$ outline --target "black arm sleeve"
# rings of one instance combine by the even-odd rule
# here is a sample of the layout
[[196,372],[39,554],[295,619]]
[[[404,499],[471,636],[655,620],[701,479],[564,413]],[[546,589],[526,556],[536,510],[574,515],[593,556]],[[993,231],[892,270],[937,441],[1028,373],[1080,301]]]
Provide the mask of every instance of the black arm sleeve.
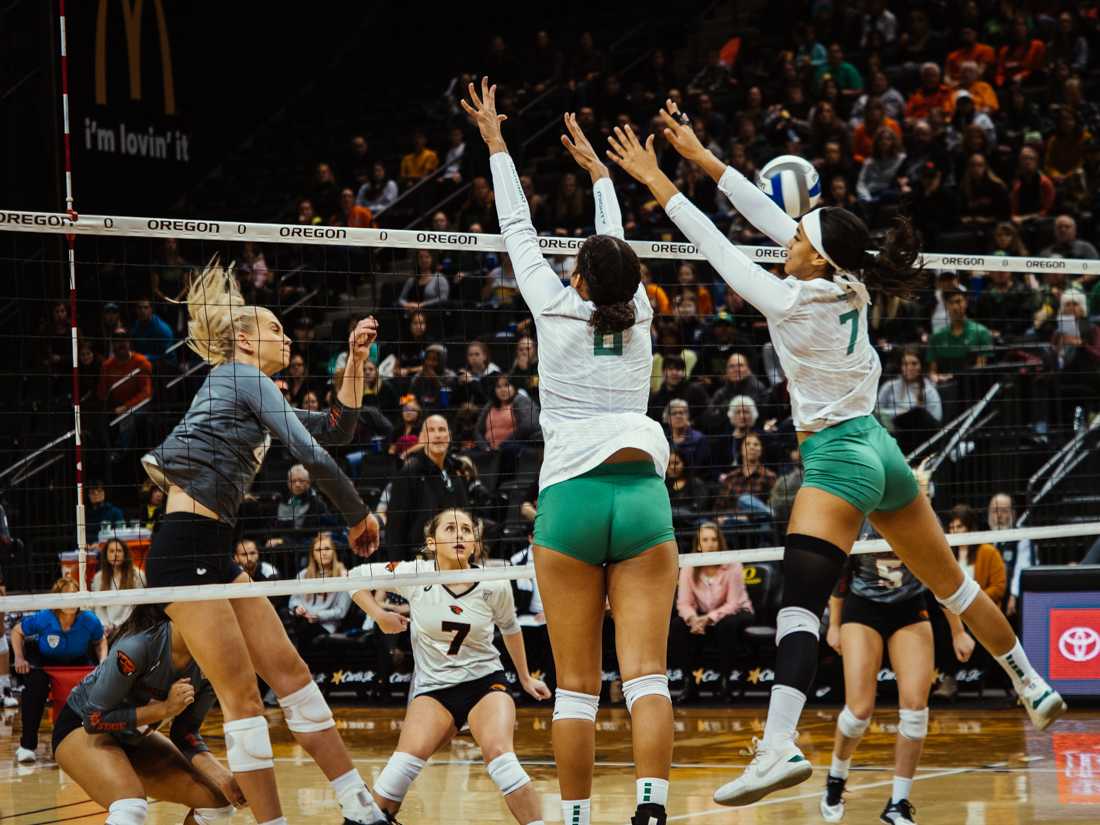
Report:
[[173,720],[168,736],[188,760],[193,759],[195,755],[209,750],[199,731],[203,721],[215,702],[215,695],[211,684],[204,679],[200,688],[196,694],[194,702]]
[[402,561],[411,557],[407,535],[412,518],[411,509],[414,505],[414,490],[415,486],[407,466],[401,469],[392,482],[389,507],[387,511],[386,542],[387,559]]
[[311,435],[323,446],[334,446],[345,445],[353,441],[361,408],[347,408],[337,400],[327,411],[315,412],[298,409],[294,409],[295,414]]

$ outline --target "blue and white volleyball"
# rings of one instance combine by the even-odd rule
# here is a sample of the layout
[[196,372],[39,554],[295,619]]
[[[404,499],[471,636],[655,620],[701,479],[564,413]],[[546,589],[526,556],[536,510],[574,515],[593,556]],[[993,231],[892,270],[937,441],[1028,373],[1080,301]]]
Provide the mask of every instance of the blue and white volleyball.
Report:
[[792,155],[782,155],[768,162],[758,173],[757,186],[791,217],[796,220],[816,206],[821,196],[821,186],[818,173],[813,164],[801,157]]

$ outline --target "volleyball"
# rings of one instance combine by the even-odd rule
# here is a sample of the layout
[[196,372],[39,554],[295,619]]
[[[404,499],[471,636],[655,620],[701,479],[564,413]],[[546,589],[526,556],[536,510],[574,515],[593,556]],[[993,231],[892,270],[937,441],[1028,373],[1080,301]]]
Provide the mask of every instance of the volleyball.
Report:
[[758,174],[757,185],[781,208],[792,218],[797,219],[813,208],[820,201],[821,187],[818,172],[810,162],[801,157],[793,155],[782,155],[768,162]]

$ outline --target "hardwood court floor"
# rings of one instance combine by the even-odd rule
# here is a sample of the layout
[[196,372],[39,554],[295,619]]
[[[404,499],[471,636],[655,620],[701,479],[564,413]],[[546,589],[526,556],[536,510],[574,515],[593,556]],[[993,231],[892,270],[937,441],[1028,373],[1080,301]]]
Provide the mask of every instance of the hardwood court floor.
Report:
[[[921,825],[1019,825],[1100,822],[1100,713],[1093,709],[1074,711],[1048,734],[1032,733],[1019,710],[934,710],[923,763],[912,795]],[[829,760],[836,709],[811,709],[804,718],[801,742],[817,770],[809,782],[742,809],[721,808],[710,800],[715,787],[735,776],[748,759],[740,751],[762,730],[763,708],[725,707],[678,709],[676,745],[668,821],[688,825],[765,825],[821,822],[817,806]],[[512,822],[469,737],[464,736],[435,756],[412,789],[399,818],[406,825]],[[51,761],[29,768],[15,765],[10,712],[0,724],[0,825],[42,825],[65,822],[81,825],[103,821],[104,815]],[[628,717],[621,707],[600,711],[592,822],[624,824],[633,812],[634,796]],[[338,824],[341,817],[325,780],[288,735],[279,712],[270,712],[282,798],[289,823],[316,822]],[[846,823],[875,823],[889,793],[896,712],[886,708],[877,715],[853,763]],[[396,742],[402,716],[401,709],[335,708],[340,728],[364,777],[371,781],[381,769]],[[542,798],[545,821],[559,823],[558,792],[550,748],[548,708],[520,709],[515,748]],[[159,802],[150,807],[149,822],[156,825],[182,822],[183,807]],[[213,714],[204,729],[214,753],[223,757],[220,718]],[[236,823],[253,822],[247,811],[233,818]],[[41,741],[49,742],[45,724]]]

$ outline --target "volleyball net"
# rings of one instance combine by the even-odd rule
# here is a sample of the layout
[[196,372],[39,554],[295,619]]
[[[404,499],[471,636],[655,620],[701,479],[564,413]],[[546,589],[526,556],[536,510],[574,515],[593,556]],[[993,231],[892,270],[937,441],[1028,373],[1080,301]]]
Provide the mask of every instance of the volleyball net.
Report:
[[[292,406],[322,411],[331,405],[343,379],[348,334],[357,319],[372,313],[380,322],[359,428],[351,443],[330,450],[369,506],[386,517],[381,552],[370,561],[414,558],[436,501],[462,502],[482,522],[483,570],[435,574],[421,583],[530,578],[527,558],[543,445],[537,425],[537,336],[497,235],[451,231],[443,224],[426,231],[192,219],[40,213],[0,211],[0,255],[8,276],[0,290],[0,329],[9,366],[0,461],[0,498],[6,517],[0,561],[9,594],[0,610],[356,590],[366,584],[329,575],[293,580],[309,566],[316,538],[327,533],[345,566],[360,562],[346,546],[345,525],[282,444],[273,443],[239,516],[238,537],[253,544],[268,581],[234,586],[43,595],[60,575],[78,578],[74,403],[80,405],[87,560],[84,587],[121,545],[140,568],[163,506],[139,462],[182,418],[209,370],[187,346],[186,306],[174,302],[208,261],[234,262],[245,300],[274,310],[293,342],[291,365],[274,378]],[[1040,563],[1078,562],[1099,533],[1100,347],[1096,260],[928,253],[928,286],[909,303],[874,297],[868,327],[885,366],[878,412],[912,461],[929,474],[934,505],[948,523],[980,534],[951,537],[954,544],[1032,540]],[[800,475],[785,380],[761,316],[743,302],[670,227],[650,224],[626,231],[651,237],[629,242],[646,266],[655,317],[651,415],[667,427],[675,454],[668,481],[683,564],[775,563]],[[542,236],[541,249],[564,282],[572,271],[585,233]],[[427,460],[420,432],[428,416],[441,415],[449,444],[442,471],[411,466]],[[717,522],[728,551],[691,555],[694,535],[702,522]],[[780,247],[741,245],[748,257],[779,273],[786,253]],[[962,287],[969,322],[952,336],[952,309],[944,299]],[[66,235],[75,235],[76,301],[61,300],[68,277]],[[196,564],[211,558],[211,548],[195,547]],[[1012,497],[990,506],[997,492]]]

